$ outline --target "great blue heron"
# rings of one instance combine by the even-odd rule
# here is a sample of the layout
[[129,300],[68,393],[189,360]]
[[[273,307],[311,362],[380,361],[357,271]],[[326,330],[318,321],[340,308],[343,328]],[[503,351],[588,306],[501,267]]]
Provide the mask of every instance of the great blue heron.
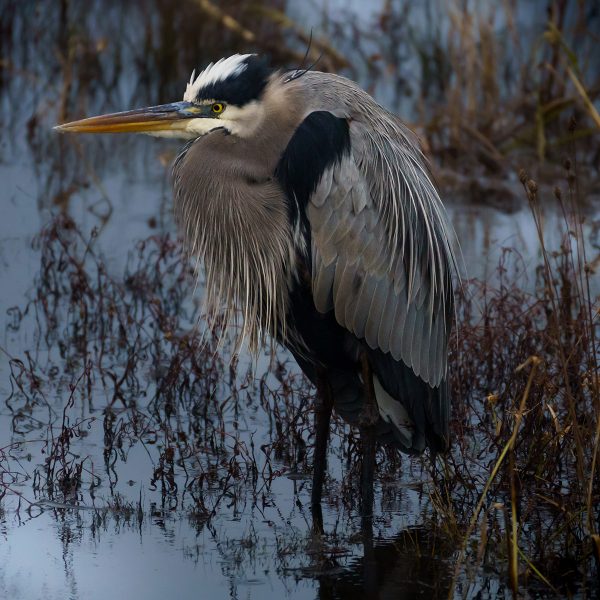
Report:
[[341,76],[308,70],[279,71],[270,69],[266,60],[254,54],[235,55],[210,65],[188,83],[182,102],[89,118],[58,126],[58,131],[99,133],[136,132],[190,140],[174,163],[175,214],[188,250],[202,262],[206,280],[206,314],[233,325],[241,314],[237,348],[243,339],[256,351],[267,336],[287,346],[317,390],[312,506],[320,508],[332,405],[345,420],[360,427],[364,446],[361,475],[362,513],[372,510],[376,442],[393,443],[409,454],[447,449],[449,436],[449,395],[446,381],[448,342],[453,312],[452,277],[456,267],[452,246],[452,231],[416,139],[403,123],[353,82]]

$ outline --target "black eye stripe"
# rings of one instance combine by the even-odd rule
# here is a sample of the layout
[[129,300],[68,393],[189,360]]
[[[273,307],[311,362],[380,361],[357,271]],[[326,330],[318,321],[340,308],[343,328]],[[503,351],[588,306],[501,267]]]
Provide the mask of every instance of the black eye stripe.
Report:
[[270,72],[266,59],[255,56],[251,56],[246,59],[246,67],[238,74],[213,83],[200,89],[196,98],[197,103],[203,100],[217,99],[222,100],[228,104],[242,106],[253,100],[259,99],[267,83]]

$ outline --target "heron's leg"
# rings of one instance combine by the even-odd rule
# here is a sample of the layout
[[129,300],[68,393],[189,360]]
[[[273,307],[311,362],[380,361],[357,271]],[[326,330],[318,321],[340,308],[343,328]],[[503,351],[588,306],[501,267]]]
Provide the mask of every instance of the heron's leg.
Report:
[[311,497],[311,505],[313,516],[314,528],[322,533],[323,527],[321,505],[322,492],[327,461],[327,449],[331,414],[333,405],[332,393],[326,371],[322,369],[317,373],[317,398],[315,410],[315,443],[313,463],[313,481]]
[[372,375],[372,370],[366,353],[362,353],[361,357],[362,377],[365,395],[365,400],[360,425],[360,432],[363,449],[361,472],[361,516],[366,517],[372,517],[374,498],[374,479],[376,448],[376,437],[375,426],[379,417]]
[[373,537],[373,522],[372,515],[361,517],[361,530],[363,545],[363,585],[366,598],[374,598],[378,597],[378,585],[379,581],[378,574],[378,565],[375,557]]

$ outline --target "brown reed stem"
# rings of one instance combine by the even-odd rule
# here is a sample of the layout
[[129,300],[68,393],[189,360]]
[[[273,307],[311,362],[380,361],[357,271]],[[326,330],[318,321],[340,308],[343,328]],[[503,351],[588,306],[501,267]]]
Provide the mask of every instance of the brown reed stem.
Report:
[[453,578],[448,595],[450,600],[454,597],[454,592],[458,576],[465,557],[467,543],[473,532],[477,523],[478,519],[489,490],[504,460],[508,453],[514,446],[534,377],[537,368],[541,361],[537,356],[530,356],[525,362],[517,367],[516,372],[519,372],[531,364],[531,369],[527,383],[518,409],[515,415],[515,421],[511,436],[499,456],[485,485],[469,524],[460,549],[456,564]]

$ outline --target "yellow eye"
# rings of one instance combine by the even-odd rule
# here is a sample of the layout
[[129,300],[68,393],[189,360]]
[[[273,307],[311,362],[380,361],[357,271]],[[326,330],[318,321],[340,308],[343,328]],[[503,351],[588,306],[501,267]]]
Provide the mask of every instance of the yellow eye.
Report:
[[211,109],[213,113],[218,114],[222,113],[224,109],[224,104],[220,103],[214,103],[213,105],[212,103]]

